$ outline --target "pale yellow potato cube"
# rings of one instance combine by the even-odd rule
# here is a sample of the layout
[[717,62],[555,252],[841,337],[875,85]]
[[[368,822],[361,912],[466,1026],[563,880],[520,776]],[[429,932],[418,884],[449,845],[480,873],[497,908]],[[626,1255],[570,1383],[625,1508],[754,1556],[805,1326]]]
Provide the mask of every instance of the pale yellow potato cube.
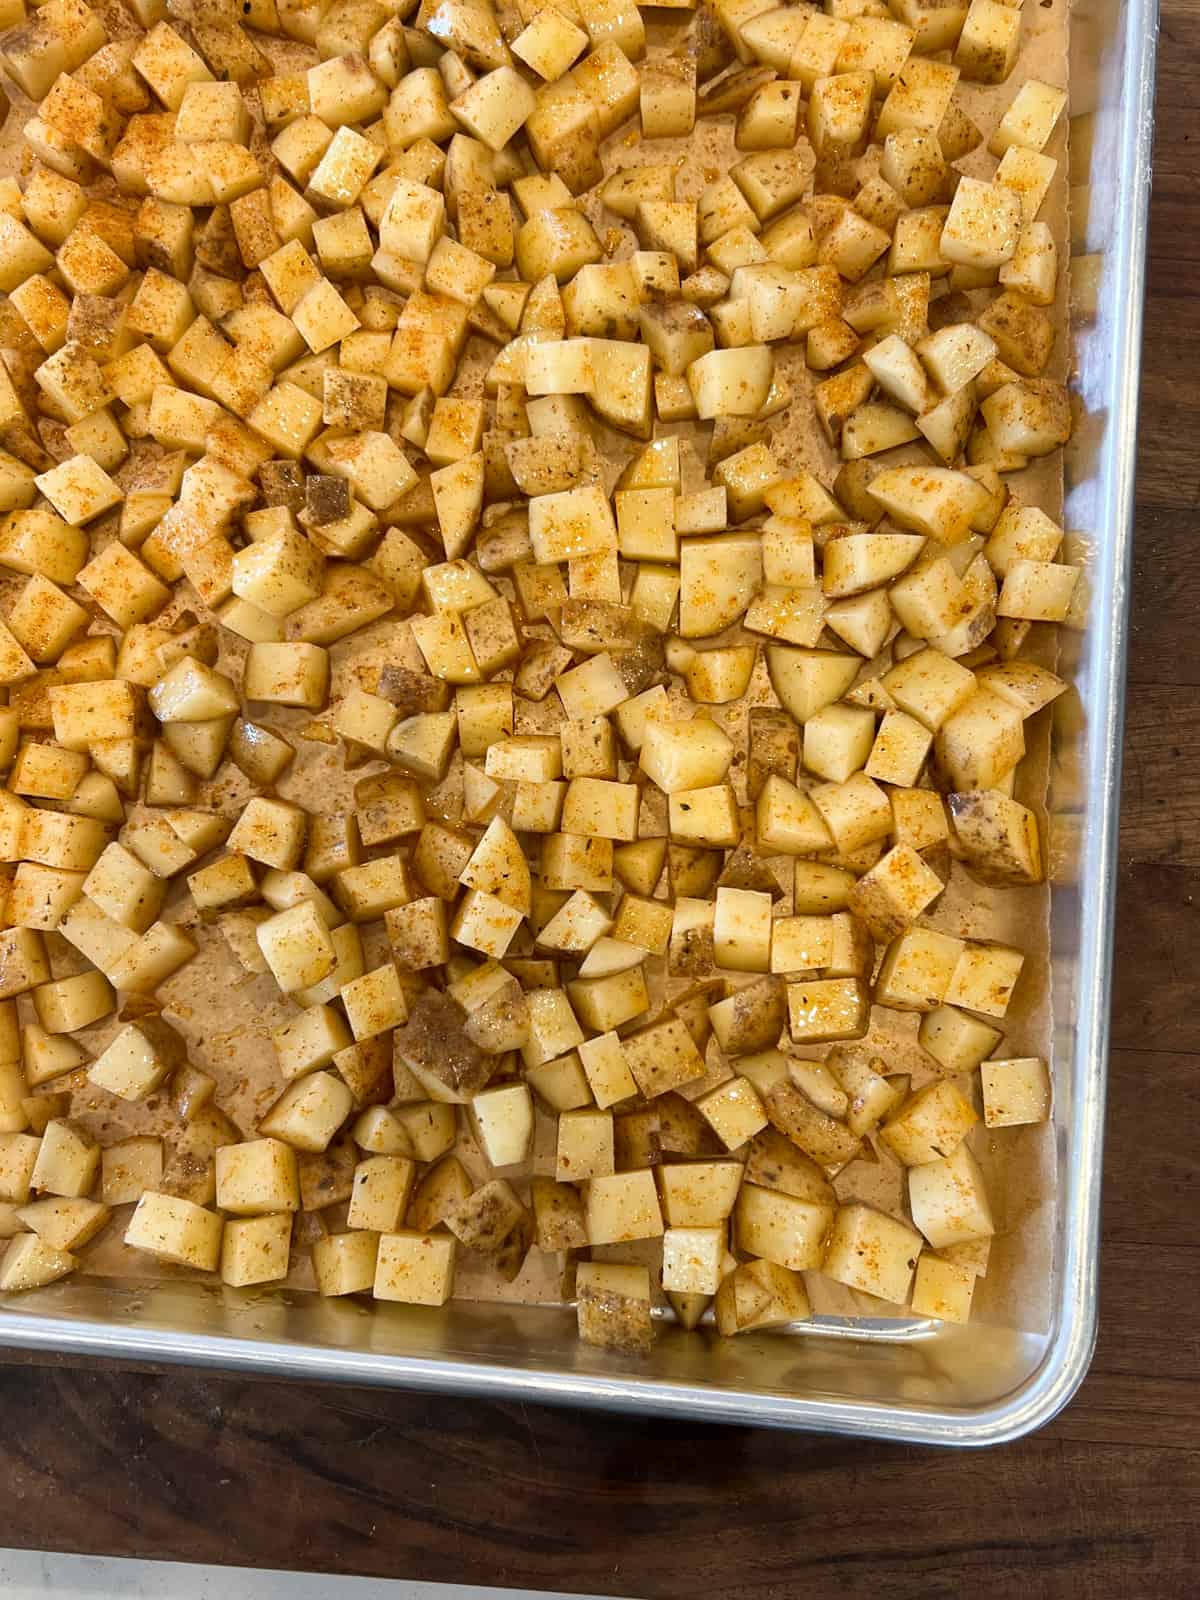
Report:
[[789,1033],[794,1042],[808,1044],[860,1038],[867,1032],[870,1016],[870,993],[867,985],[858,977],[813,979],[787,985]]
[[732,970],[747,972],[766,972],[770,970],[772,919],[772,899],[769,893],[724,887],[717,887],[713,928],[714,954],[717,965]]
[[825,1239],[833,1222],[836,1208],[833,1201],[804,1197],[748,1182],[742,1185],[734,1212],[738,1245],[745,1252],[795,1271],[819,1269],[823,1263]]
[[53,1250],[70,1252],[83,1247],[105,1226],[111,1214],[109,1207],[98,1202],[82,1198],[55,1198],[39,1200],[19,1209],[17,1214],[20,1222],[33,1231],[42,1242]]
[[186,1063],[186,1048],[181,1038],[161,1018],[143,1018],[139,1022],[127,1024],[88,1069],[88,1081],[123,1099],[134,1101],[144,1099],[161,1085],[168,1074]]
[[530,1014],[530,1031],[528,1039],[520,1048],[527,1068],[539,1066],[583,1045],[584,1036],[567,995],[559,989],[537,989],[529,992],[526,996]]
[[988,148],[992,154],[1002,157],[1009,148],[1016,147],[1037,151],[1044,148],[1059,117],[1066,106],[1068,97],[1064,90],[1037,79],[1030,78],[1020,87],[990,138]]
[[319,1153],[325,1150],[353,1108],[352,1092],[341,1079],[326,1071],[316,1071],[308,1074],[291,1083],[259,1122],[259,1131],[264,1137],[282,1141],[298,1150],[310,1153]]
[[903,1222],[864,1203],[839,1206],[831,1231],[822,1270],[836,1282],[898,1304],[906,1302],[922,1244],[920,1236]]
[[578,1054],[593,1096],[598,1107],[605,1109],[622,1101],[633,1098],[638,1093],[638,1086],[630,1070],[621,1041],[615,1032],[609,1031],[592,1039],[581,1041],[578,1047]]
[[948,1073],[970,1072],[983,1061],[997,1045],[1002,1036],[1000,1031],[982,1020],[944,1004],[923,1016],[918,1035],[920,1045]]
[[86,455],[76,455],[35,477],[36,486],[68,525],[77,527],[94,519],[122,501],[122,491],[99,464]]
[[614,1133],[612,1112],[600,1109],[579,1109],[564,1112],[559,1118],[557,1142],[555,1176],[559,1182],[579,1182],[585,1179],[610,1176],[614,1173]]
[[90,1025],[113,1011],[116,1006],[116,995],[108,979],[100,972],[86,972],[76,976],[42,984],[33,990],[33,999],[39,1022],[46,1032],[53,1034],[73,1032]]
[[842,704],[825,705],[805,722],[803,734],[803,762],[808,771],[833,783],[843,783],[863,767],[869,758],[875,735],[875,715],[867,708]]
[[1051,1086],[1046,1064],[1040,1057],[982,1061],[980,1068],[985,1123],[989,1128],[1015,1126],[1048,1121],[1051,1110]]
[[700,1228],[716,1228],[725,1222],[731,1214],[741,1185],[743,1169],[737,1161],[712,1161],[708,1162],[666,1163],[656,1168],[663,1212],[669,1227]]
[[344,985],[339,993],[355,1040],[369,1038],[403,1024],[408,1014],[407,1002],[395,966],[385,964]]
[[719,1288],[726,1249],[726,1231],[724,1226],[711,1227],[667,1227],[663,1236],[662,1284],[665,1291],[711,1295]]
[[965,948],[962,940],[929,928],[912,926],[899,935],[888,947],[875,982],[875,1002],[896,1010],[933,1011],[945,1000],[959,960]]
[[295,1151],[291,1146],[273,1138],[263,1138],[219,1147],[215,1154],[216,1202],[220,1210],[240,1216],[297,1211],[300,1207],[299,1177]]
[[290,802],[255,796],[248,801],[227,840],[228,848],[264,865],[282,871],[290,871],[296,867],[302,856],[307,828],[307,817],[302,808]]
[[24,1205],[30,1201],[33,1174],[39,1158],[42,1139],[23,1132],[0,1132],[0,1204]]
[[1012,72],[1018,57],[1021,26],[1021,11],[998,0],[972,0],[954,50],[954,64],[968,80],[988,84],[1002,83]]
[[927,1085],[913,1094],[879,1130],[882,1141],[902,1163],[911,1167],[953,1154],[967,1133],[979,1120],[972,1106],[948,1078]]
[[416,1175],[415,1163],[401,1156],[382,1154],[358,1164],[355,1169],[346,1223],[351,1229],[387,1233],[396,1231],[402,1224],[407,1211]]
[[312,1260],[319,1292],[325,1296],[337,1296],[371,1291],[375,1279],[379,1237],[376,1232],[347,1232],[325,1236],[315,1241],[312,1247]]
[[451,1235],[425,1234],[413,1231],[398,1231],[380,1235],[372,1291],[375,1298],[419,1305],[441,1306],[449,1299],[453,1291],[456,1242]]
[[744,1077],[737,1076],[695,1100],[695,1105],[728,1149],[736,1150],[767,1125],[767,1113],[752,1082]]
[[259,925],[256,931],[257,942],[276,982],[286,994],[317,984],[332,972],[336,963],[336,952],[331,936],[312,901],[304,901],[280,912]]
[[925,1251],[919,1259],[912,1289],[911,1306],[914,1314],[931,1317],[947,1322],[966,1323],[970,1316],[970,1308],[977,1275],[968,1268]]
[[219,1270],[223,1282],[234,1287],[244,1287],[284,1279],[288,1272],[292,1231],[292,1215],[286,1212],[248,1217],[235,1217],[226,1222],[222,1235]]
[[252,643],[246,658],[243,676],[243,694],[249,699],[319,711],[326,703],[330,670],[328,650],[314,643]]
[[982,1171],[966,1144],[962,1142],[949,1157],[910,1167],[908,1173],[910,1207],[914,1221],[933,1248],[937,1249],[990,1236],[994,1233],[994,1223]]
[[664,1230],[653,1173],[650,1169],[593,1178],[589,1183],[585,1201],[585,1221],[589,1244],[595,1246],[661,1236]]
[[738,843],[741,833],[736,797],[731,785],[726,783],[672,793],[669,797],[668,825],[671,838],[676,842],[713,849],[734,847]]
[[833,918],[819,915],[799,915],[775,919],[772,926],[771,972],[783,974],[814,971],[831,966],[834,954]]
[[353,1042],[340,1014],[327,1005],[308,1007],[297,1017],[274,1028],[271,1035],[280,1071],[284,1079],[291,1079],[330,1064],[335,1056]]
[[993,1017],[1002,1017],[1006,1014],[1014,988],[1024,963],[1024,955],[1020,950],[997,944],[986,944],[970,942],[961,950],[944,996],[946,1003]]
[[0,1261],[0,1292],[13,1293],[44,1286],[63,1277],[77,1266],[77,1258],[68,1252],[56,1249],[34,1233],[16,1235],[9,1242]]
[[910,846],[901,844],[894,847],[853,886],[848,897],[848,909],[863,920],[876,940],[890,940],[900,933],[937,899],[944,886],[941,879]]
[[630,1021],[649,1008],[649,995],[642,966],[638,965],[599,977],[581,977],[568,985],[572,1005],[579,1019],[589,1028],[597,1032],[609,1031]]
[[124,1236],[126,1244],[154,1255],[158,1259],[210,1272],[218,1269],[224,1221],[217,1213],[186,1199],[147,1190],[140,1197]]

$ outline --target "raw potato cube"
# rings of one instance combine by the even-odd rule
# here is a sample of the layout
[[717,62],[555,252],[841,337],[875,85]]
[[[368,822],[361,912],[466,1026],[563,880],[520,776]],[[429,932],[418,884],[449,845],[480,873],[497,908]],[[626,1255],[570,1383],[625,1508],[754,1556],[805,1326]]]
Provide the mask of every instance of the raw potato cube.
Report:
[[40,1154],[41,1138],[22,1132],[0,1133],[0,1203],[25,1206],[30,1200],[32,1177]]
[[371,1291],[375,1278],[379,1237],[375,1232],[346,1232],[317,1239],[312,1246],[312,1259],[319,1292],[324,1296],[337,1296]]
[[788,984],[787,989],[789,1034],[795,1042],[808,1044],[860,1038],[867,1032],[870,1016],[870,996],[868,986],[858,978],[828,978]]
[[307,988],[327,977],[334,968],[336,959],[334,945],[317,909],[311,901],[302,902],[278,913],[260,925],[257,931],[258,944],[276,981],[285,993]]
[[452,1236],[419,1233],[414,1231],[398,1231],[380,1235],[372,1291],[375,1298],[412,1304],[438,1306],[446,1303],[453,1291],[456,1242]]
[[795,1271],[819,1269],[823,1262],[825,1238],[835,1218],[834,1200],[803,1197],[747,1182],[742,1186],[735,1209],[737,1240],[739,1247],[748,1253]]
[[922,1048],[933,1057],[947,1073],[967,1072],[979,1065],[993,1050],[1002,1036],[999,1030],[950,1006],[943,1005],[923,1017],[918,1036]]
[[126,1244],[154,1255],[158,1259],[210,1272],[218,1269],[224,1220],[217,1213],[186,1199],[162,1193],[147,1191],[141,1196],[124,1236]]
[[290,1085],[260,1121],[259,1130],[264,1137],[278,1139],[300,1151],[318,1153],[325,1151],[353,1107],[353,1094],[342,1080],[325,1071],[309,1073]]
[[220,1147],[215,1153],[216,1203],[221,1210],[240,1216],[248,1216],[297,1211],[300,1207],[299,1179],[295,1150],[271,1137]]
[[914,1314],[932,1317],[943,1321],[966,1323],[969,1319],[976,1275],[971,1269],[925,1251],[919,1259],[912,1289],[911,1305]]
[[994,1232],[994,1223],[981,1168],[965,1143],[950,1156],[910,1168],[908,1174],[910,1206],[914,1221],[935,1250],[991,1236]]
[[740,1264],[721,1281],[714,1308],[719,1333],[727,1337],[758,1328],[782,1326],[808,1318],[811,1308],[802,1278],[771,1262],[757,1260]]
[[68,1252],[55,1248],[33,1233],[14,1236],[6,1247],[3,1257],[0,1261],[0,1292],[13,1293],[44,1286],[63,1277],[77,1266],[77,1258]]
[[346,1220],[351,1228],[382,1233],[394,1232],[402,1223],[407,1212],[417,1169],[412,1161],[396,1155],[383,1154],[358,1164],[354,1172],[353,1188]]
[[950,1080],[944,1079],[926,1085],[910,1097],[880,1130],[881,1139],[906,1167],[931,1162],[953,1153],[969,1130],[979,1119],[973,1108]]
[[576,1275],[577,1310],[579,1335],[583,1343],[620,1352],[645,1355],[652,1349],[654,1337],[649,1272],[645,1266],[606,1262],[580,1262]]
[[1014,1126],[1048,1121],[1051,1109],[1051,1089],[1046,1064],[1041,1058],[1015,1058],[1006,1060],[989,1060],[982,1062],[980,1068],[985,1122],[988,1128]]
[[639,1090],[645,1098],[651,1099],[702,1077],[705,1070],[704,1062],[688,1029],[680,1018],[672,1016],[624,1038],[623,1044],[626,1061]]
[[835,1281],[897,1304],[906,1302],[922,1246],[921,1237],[903,1222],[865,1204],[839,1206],[829,1239],[822,1271]]
[[884,941],[894,938],[942,893],[943,882],[910,846],[899,844],[890,851],[855,884],[848,897],[848,908],[865,923],[875,938]]
[[747,1078],[735,1077],[703,1096],[694,1103],[729,1151],[736,1150],[768,1124],[767,1114],[753,1084]]
[[567,1110],[559,1117],[555,1175],[559,1182],[575,1182],[598,1177],[611,1176],[614,1171],[613,1122],[612,1112],[592,1109]]
[[116,997],[107,978],[99,972],[88,972],[41,985],[32,992],[39,1022],[46,1032],[53,1034],[72,1032],[91,1025],[115,1009]]
[[533,1105],[529,1090],[523,1083],[486,1090],[475,1096],[471,1103],[471,1113],[481,1148],[492,1167],[508,1167],[526,1160],[533,1136]]
[[912,927],[903,932],[887,949],[875,983],[875,1003],[899,1010],[933,1011],[944,1001],[965,947],[961,940],[925,927]]
[[638,1086],[630,1070],[622,1044],[615,1032],[607,1032],[595,1038],[581,1042],[578,1047],[579,1057],[596,1104],[603,1109],[635,1096],[638,1091]]
[[968,80],[989,84],[1002,83],[1011,73],[1017,61],[1021,23],[1021,12],[997,0],[972,0],[954,51],[954,63]]
[[[122,491],[103,469],[87,455],[74,455],[59,465],[37,476],[34,481],[56,512],[73,528],[95,519],[121,501]],[[122,618],[114,617],[120,624]]]
[[687,1294],[714,1295],[720,1286],[722,1266],[726,1250],[725,1227],[706,1228],[666,1228],[663,1238],[662,1284],[665,1291]]
[[292,1217],[290,1213],[247,1217],[236,1217],[226,1222],[222,1236],[219,1271],[223,1282],[234,1287],[243,1287],[284,1279],[288,1272],[292,1231]]
[[1006,946],[970,943],[961,951],[944,997],[947,1003],[978,1012],[990,1017],[1004,1017],[1024,961],[1023,952]]
[[96,1059],[88,1071],[88,1081],[126,1100],[143,1100],[163,1083],[168,1074],[186,1063],[186,1050],[182,1039],[159,1018],[145,1018],[137,1023],[128,1024]]
[[32,1230],[42,1242],[53,1250],[70,1252],[80,1248],[87,1243],[104,1227],[111,1213],[108,1206],[87,1199],[46,1198],[19,1209],[19,1220]]
[[653,1173],[649,1169],[593,1178],[589,1183],[585,1201],[585,1221],[589,1245],[594,1246],[662,1236],[664,1230]]

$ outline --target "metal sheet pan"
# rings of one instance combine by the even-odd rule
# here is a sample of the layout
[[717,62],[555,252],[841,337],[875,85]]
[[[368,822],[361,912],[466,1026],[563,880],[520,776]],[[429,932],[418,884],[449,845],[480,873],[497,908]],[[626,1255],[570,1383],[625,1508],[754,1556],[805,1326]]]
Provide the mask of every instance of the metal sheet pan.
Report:
[[1060,720],[1051,809],[1052,855],[1060,862],[1052,894],[1056,1168],[1053,1274],[1046,1331],[978,1324],[965,1326],[819,1321],[799,1339],[765,1335],[709,1343],[667,1326],[645,1366],[578,1345],[570,1311],[519,1305],[453,1304],[441,1311],[351,1304],[280,1292],[237,1291],[183,1279],[155,1284],[70,1280],[0,1307],[0,1342],[10,1347],[245,1370],[278,1377],[378,1384],[938,1444],[981,1446],[1015,1439],[1041,1426],[1068,1402],[1087,1372],[1096,1329],[1098,1236],[1136,431],[1157,21],[1156,0],[1080,0],[1071,11],[1072,231],[1080,285],[1096,284],[1095,296],[1071,331],[1079,423],[1066,463],[1067,519],[1076,555],[1088,568],[1092,626],[1076,640],[1066,666],[1078,690],[1075,717]]

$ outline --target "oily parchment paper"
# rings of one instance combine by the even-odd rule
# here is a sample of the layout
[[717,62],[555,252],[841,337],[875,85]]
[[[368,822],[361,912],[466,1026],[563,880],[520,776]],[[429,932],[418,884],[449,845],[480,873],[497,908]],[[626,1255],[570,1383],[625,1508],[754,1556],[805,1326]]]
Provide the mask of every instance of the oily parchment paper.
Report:
[[[166,1015],[187,1039],[192,1060],[216,1079],[216,1100],[247,1136],[281,1089],[269,1032],[299,1009],[266,977],[243,971],[216,926],[199,921],[180,878],[171,887],[165,916],[189,929],[198,946],[197,957],[158,990]],[[1037,1332],[1047,1327],[1052,1297],[1054,1214],[1054,1139],[1052,1125],[988,1131],[980,1124],[969,1139],[986,1172],[997,1228],[986,1277],[978,1284],[972,1318]],[[1049,892],[1046,887],[997,891],[982,887],[943,854],[933,858],[948,887],[926,920],[944,932],[1017,944],[1027,955],[998,1054],[1051,1056]],[[1027,76],[1066,85],[1067,0],[1023,7],[1022,58],[1008,83],[994,88],[961,85],[965,105],[984,133],[984,145],[961,165],[972,176],[989,177],[995,166],[985,141]],[[341,747],[302,738],[301,729],[322,715],[264,706],[259,719],[290,737],[298,755],[274,791],[317,815],[352,809],[354,784],[383,764],[345,769]],[[635,120],[607,143],[606,169],[679,158],[681,196],[692,197],[736,160],[731,118],[702,122],[689,139],[657,140],[643,150]],[[791,406],[772,421],[772,447],[781,467],[809,469],[829,483],[838,463],[817,428],[810,399],[814,381],[797,346],[776,350],[777,369],[795,392]],[[393,615],[332,647],[331,706],[352,686],[374,689],[384,659],[422,665],[406,623]],[[133,1132],[175,1137],[179,1129],[165,1092],[132,1107],[90,1088],[81,1072],[50,1086],[72,1090],[72,1113],[106,1143]],[[502,1283],[482,1259],[460,1252],[455,1291],[460,1298],[552,1304],[561,1300],[561,1262],[534,1249],[515,1283]],[[1068,368],[1066,119],[1047,148],[1060,167],[1039,216],[1050,222],[1059,245],[1058,340],[1050,372],[1062,378]],[[934,1076],[934,1065],[915,1042],[919,1018],[875,1008],[863,1050],[883,1056],[892,1071],[913,1073],[914,1087]],[[122,1245],[128,1206],[83,1256],[85,1273],[160,1280],[180,1273]],[[841,1199],[861,1198],[903,1215],[903,1170],[882,1149],[874,1161],[856,1160],[835,1181]],[[857,1318],[910,1318],[911,1314],[808,1273],[815,1312]],[[1049,716],[1043,713],[1026,725],[1028,753],[1018,775],[1018,796],[1042,812],[1050,761]],[[1061,515],[1061,463],[1055,457],[1009,479],[1016,498]],[[744,747],[748,707],[776,703],[761,658],[743,703],[709,710]],[[253,791],[228,761],[197,801],[233,819]],[[651,13],[648,55],[653,58],[680,48],[690,21],[688,13]],[[684,439],[685,490],[702,482],[707,430],[680,423],[655,429]],[[472,338],[453,392],[477,396],[495,347]],[[39,356],[11,314],[0,325],[5,358],[16,373],[31,371]],[[598,423],[595,430],[609,489],[637,445]],[[29,169],[19,132],[29,110],[17,100],[3,133],[4,170],[22,175]],[[517,733],[551,731],[563,715],[554,693],[539,705],[518,701]],[[633,232],[593,201],[586,207],[613,257],[635,249]],[[429,801],[430,815],[461,816],[461,760],[456,754],[449,776]],[[538,1111],[532,1172],[553,1173],[555,1120]],[[52,934],[47,941],[56,978],[85,966],[67,942]],[[389,957],[381,923],[362,928],[366,971]],[[306,65],[311,56],[289,41],[258,40],[280,66]],[[658,1263],[659,1245],[649,1241],[599,1250],[600,1255]],[[238,681],[246,646],[223,629],[221,667]],[[114,1015],[81,1036],[90,1054],[101,1051],[121,1026]],[[1053,630],[1035,627],[1025,653],[1054,665]],[[182,582],[162,620],[206,610]],[[489,1172],[465,1126],[458,1151],[473,1178]],[[712,1040],[703,1089],[733,1072]],[[307,1251],[296,1252],[287,1287],[312,1288]],[[692,984],[652,974],[656,1007]],[[661,809],[643,805],[642,831],[665,832]],[[785,893],[775,914],[790,912],[790,880],[783,857],[776,864]],[[94,527],[96,551],[116,535],[114,516]],[[6,611],[22,582],[0,581],[0,612]],[[960,1082],[980,1109],[977,1073]],[[344,1204],[325,1214],[334,1228],[344,1220]],[[137,454],[117,475],[127,480],[137,471]],[[820,1058],[828,1046],[794,1052]],[[687,703],[677,682],[671,698]]]

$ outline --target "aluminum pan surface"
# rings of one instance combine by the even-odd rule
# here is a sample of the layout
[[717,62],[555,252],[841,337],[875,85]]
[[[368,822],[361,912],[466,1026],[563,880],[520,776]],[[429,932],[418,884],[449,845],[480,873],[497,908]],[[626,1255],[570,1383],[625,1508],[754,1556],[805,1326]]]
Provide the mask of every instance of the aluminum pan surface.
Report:
[[1040,1427],[1068,1402],[1086,1373],[1095,1337],[1099,1210],[1136,432],[1157,16],[1154,0],[1077,5],[1072,16],[1072,115],[1094,117],[1087,250],[1105,257],[1098,315],[1076,341],[1076,381],[1088,422],[1068,464],[1070,526],[1085,529],[1094,619],[1075,672],[1083,712],[1078,883],[1054,894],[1056,1058],[1068,1071],[1056,1130],[1060,1148],[1054,1330],[1047,1340],[979,1326],[899,1337],[863,1326],[861,1340],[831,1327],[798,1342],[746,1336],[718,1354],[669,1329],[660,1343],[671,1377],[646,1377],[620,1359],[573,1346],[568,1314],[469,1306],[404,1319],[328,1305],[231,1296],[195,1285],[135,1286],[61,1285],[6,1304],[0,1339],[9,1346],[256,1371],[274,1376],[389,1385],[940,1444],[979,1445],[1005,1442]]

